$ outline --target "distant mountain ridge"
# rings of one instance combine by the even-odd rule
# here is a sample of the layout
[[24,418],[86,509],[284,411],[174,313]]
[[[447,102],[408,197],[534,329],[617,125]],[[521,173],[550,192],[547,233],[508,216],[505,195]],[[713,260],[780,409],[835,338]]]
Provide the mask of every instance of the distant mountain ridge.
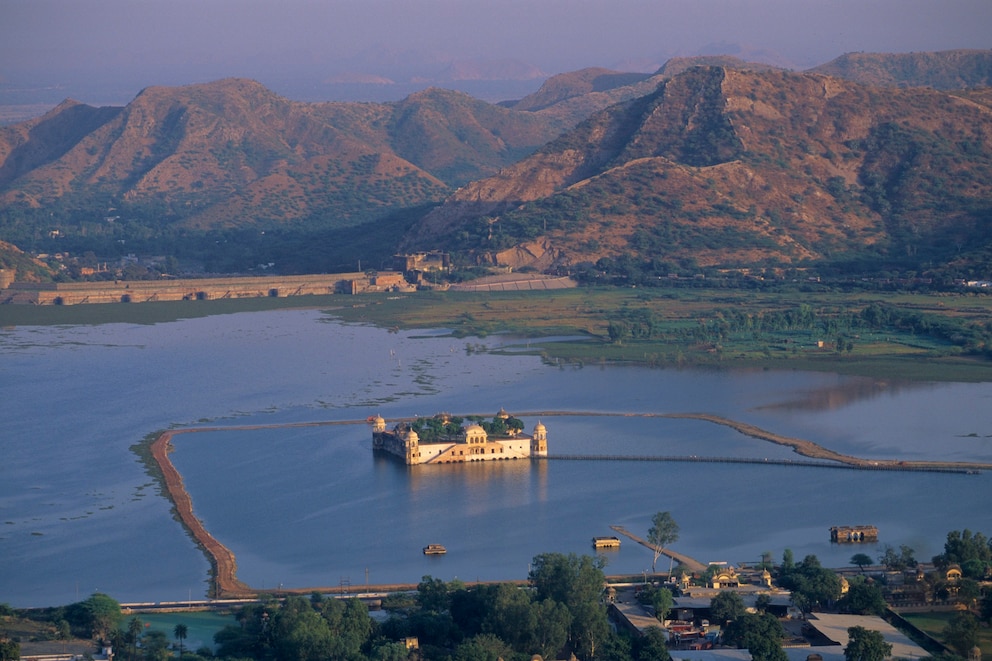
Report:
[[404,244],[409,249],[426,246],[436,236],[462,237],[457,249],[474,252],[483,262],[563,268],[606,259],[664,260],[663,270],[823,264],[833,261],[913,264],[924,254],[933,261],[982,263],[992,242],[992,112],[987,105],[937,91],[872,88],[817,74],[696,67],[662,82],[655,92],[605,109],[534,154],[497,175],[465,186],[411,229]]
[[[230,258],[216,268],[272,262],[297,270],[330,268],[374,245],[377,259],[402,249],[446,249],[470,261],[560,269],[622,257],[663,261],[666,269],[739,268],[757,264],[784,266],[838,263],[945,264],[966,269],[988,261],[992,190],[988,88],[954,92],[898,89],[908,80],[976,81],[991,51],[844,58],[843,74],[887,81],[873,87],[815,71],[796,73],[723,55],[673,59],[652,75],[591,68],[549,78],[536,93],[497,106],[460,93],[433,87],[392,103],[305,103],[286,100],[253,80],[232,79],[175,88],[147,87],[126,107],[95,108],[67,100],[41,118],[0,129],[0,238],[38,251],[146,251],[165,254],[191,244],[225,246]],[[914,74],[884,78],[912,61]]]
[[254,81],[231,79],[178,88],[147,88],[126,107],[97,109],[67,101],[40,119],[0,129],[0,202],[34,209],[57,200],[104,215],[111,205],[161,204],[163,217],[193,226],[300,220],[322,214],[334,216],[339,224],[352,224],[374,217],[376,209],[411,206],[439,198],[447,188],[498,170],[557,135],[563,127],[554,119],[506,110],[456,92],[432,89],[395,104],[304,104],[283,99]]

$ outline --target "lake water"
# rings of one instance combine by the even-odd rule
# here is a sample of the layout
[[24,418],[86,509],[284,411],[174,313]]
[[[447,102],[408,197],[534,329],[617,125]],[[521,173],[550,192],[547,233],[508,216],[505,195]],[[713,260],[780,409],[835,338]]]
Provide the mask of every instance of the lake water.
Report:
[[[515,343],[512,338],[454,339],[441,332],[399,332],[339,323],[320,311],[302,310],[225,315],[150,325],[5,328],[0,333],[0,599],[17,607],[68,603],[100,590],[122,601],[183,599],[205,595],[209,564],[176,521],[131,448],[149,434],[173,426],[230,426],[433,414],[547,410],[602,412],[616,415],[544,417],[552,453],[792,458],[790,451],[703,421],[624,417],[623,413],[709,412],[818,442],[836,451],[874,458],[992,460],[992,384],[910,384],[792,371],[716,371],[547,366],[531,355],[493,355],[476,349]],[[877,555],[879,546],[831,546],[827,530],[831,525],[872,524],[880,528],[880,544],[910,545],[921,560],[940,552],[947,531],[966,528],[992,534],[992,475],[889,473],[767,465],[697,464],[632,461],[553,461],[408,468],[371,455],[370,429],[362,425],[210,432],[177,436],[172,459],[185,478],[198,517],[237,555],[240,579],[258,588],[418,581],[426,573],[448,580],[525,578],[532,556],[549,551],[591,553],[590,538],[617,524],[643,536],[655,511],[670,510],[682,529],[676,549],[702,561],[755,562],[764,551],[815,554],[827,565],[844,565],[856,551]],[[627,542],[608,555],[608,572],[640,572],[650,568],[651,552]],[[444,543],[449,554],[425,558],[419,551],[427,543]]]

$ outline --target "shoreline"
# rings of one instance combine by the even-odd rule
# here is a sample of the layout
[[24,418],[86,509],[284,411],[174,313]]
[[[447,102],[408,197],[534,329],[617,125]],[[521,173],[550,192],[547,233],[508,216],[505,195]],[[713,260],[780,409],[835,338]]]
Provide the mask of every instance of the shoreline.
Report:
[[[237,578],[237,563],[234,553],[210,534],[194,513],[191,496],[185,488],[182,477],[169,458],[173,436],[188,433],[289,428],[298,427],[368,424],[366,419],[361,420],[327,421],[218,427],[202,427],[162,431],[150,444],[150,453],[161,473],[167,495],[182,525],[207,556],[211,566],[210,594],[214,598],[253,598],[263,593],[304,594],[315,591],[331,594],[353,592],[355,588],[327,587],[307,587],[283,588],[277,591],[254,589]],[[779,435],[748,424],[711,414],[699,413],[617,413],[562,411],[528,411],[516,415],[530,417],[581,416],[626,417],[650,417],[700,420],[729,427],[747,436],[793,448],[797,454],[813,458],[836,462],[840,465],[854,468],[873,467],[912,471],[930,468],[958,470],[962,472],[992,470],[992,464],[977,462],[950,462],[883,460],[869,460],[833,452],[811,441]],[[393,584],[389,585],[368,585],[367,589],[381,592],[416,589],[416,584]],[[695,560],[667,549],[664,554],[673,557],[691,568],[697,568]],[[624,530],[623,534],[639,542],[639,538]]]

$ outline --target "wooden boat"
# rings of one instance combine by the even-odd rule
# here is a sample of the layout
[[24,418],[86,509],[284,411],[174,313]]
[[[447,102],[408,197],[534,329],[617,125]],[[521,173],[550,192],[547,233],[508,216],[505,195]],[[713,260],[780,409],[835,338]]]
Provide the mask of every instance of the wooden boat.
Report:
[[447,553],[446,549],[443,545],[437,544],[429,544],[423,548],[423,553],[426,555],[442,555]]

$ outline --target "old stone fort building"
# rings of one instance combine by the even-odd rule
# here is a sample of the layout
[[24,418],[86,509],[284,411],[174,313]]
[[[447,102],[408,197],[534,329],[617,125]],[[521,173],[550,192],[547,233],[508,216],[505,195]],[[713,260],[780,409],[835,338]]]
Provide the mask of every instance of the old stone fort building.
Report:
[[[412,425],[406,422],[400,422],[391,430],[387,430],[385,420],[379,415],[372,420],[373,451],[393,456],[408,465],[454,463],[521,459],[547,455],[547,429],[539,420],[530,436],[515,428],[510,428],[503,434],[490,436],[481,424],[470,423],[451,433],[446,433],[428,441],[422,441]],[[494,420],[507,420],[511,418],[502,408]],[[450,416],[440,414],[433,419],[448,423]]]

